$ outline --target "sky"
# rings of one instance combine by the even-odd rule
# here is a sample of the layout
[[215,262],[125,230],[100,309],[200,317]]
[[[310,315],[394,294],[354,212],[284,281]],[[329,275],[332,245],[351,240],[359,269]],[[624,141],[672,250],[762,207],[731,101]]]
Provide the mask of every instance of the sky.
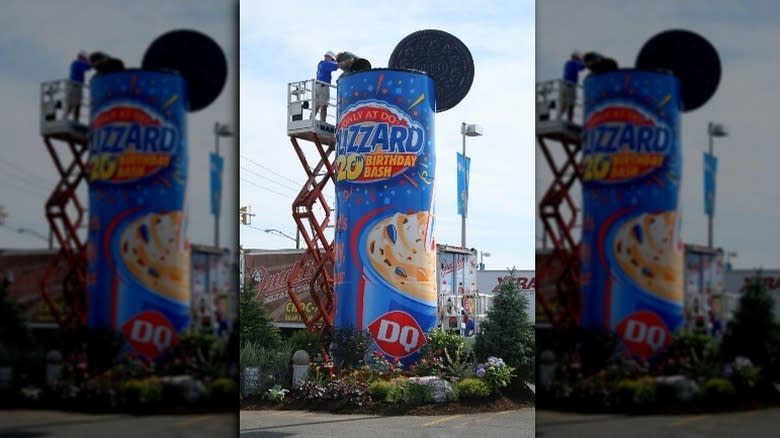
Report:
[[[776,167],[780,160],[778,111],[777,106],[780,101],[780,53],[776,47],[780,38],[780,1],[756,0],[747,3],[722,0],[704,2],[692,0],[685,1],[627,2],[616,0],[599,0],[583,3],[571,0],[547,0],[536,3],[536,81],[560,79],[564,62],[574,50],[586,51],[593,50],[615,59],[621,67],[633,67],[637,55],[646,41],[656,34],[669,29],[688,29],[706,38],[719,52],[722,74],[719,86],[712,98],[701,108],[681,114],[683,167],[680,201],[683,218],[681,234],[686,243],[707,245],[707,218],[704,212],[703,187],[703,154],[708,148],[707,125],[709,121],[724,124],[730,133],[727,137],[714,138],[714,151],[718,159],[717,187],[713,233],[714,246],[738,254],[730,260],[734,268],[780,268],[780,174]],[[536,192],[539,197],[549,185],[551,177],[541,154],[537,154]],[[542,229],[537,220],[536,245],[541,246]]]
[[[209,154],[215,148],[214,122],[227,123],[238,131],[236,110],[237,61],[235,3],[230,1],[208,2],[136,0],[132,2],[113,0],[98,2],[87,0],[70,0],[66,2],[9,0],[3,2],[3,11],[0,15],[0,50],[4,60],[0,69],[0,130],[3,134],[0,158],[0,202],[7,216],[0,230],[0,248],[46,248],[49,227],[44,214],[45,202],[60,178],[40,134],[40,83],[47,81],[67,78],[70,64],[80,50],[105,52],[123,60],[126,67],[139,67],[146,49],[159,36],[172,30],[193,29],[210,36],[224,50],[228,64],[228,79],[219,97],[210,106],[188,115],[189,185],[189,234],[191,243],[209,245],[214,244],[214,217],[210,215],[209,192]],[[235,249],[237,240],[235,219],[238,212],[236,192],[237,144],[235,137],[222,137],[220,141],[220,153],[224,158],[222,213],[220,221],[220,246]],[[88,204],[86,184],[82,183],[80,198],[84,205]],[[67,146],[58,142],[58,150]],[[31,230],[19,234],[19,228]]]
[[[408,35],[419,30],[434,29],[445,31],[460,39],[470,50],[475,64],[474,81],[468,94],[458,105],[435,116],[436,172],[435,239],[439,243],[459,246],[461,241],[461,219],[457,212],[456,173],[456,153],[462,150],[461,122],[474,123],[483,127],[484,136],[467,138],[466,145],[471,167],[466,239],[467,247],[490,253],[484,260],[487,269],[534,269],[534,1],[485,1],[478,8],[467,2],[435,1],[414,1],[366,3],[357,1],[313,2],[304,6],[298,2],[266,2],[242,1],[240,19],[240,113],[242,132],[239,165],[240,206],[249,206],[253,215],[251,224],[240,227],[240,241],[244,248],[261,249],[293,248],[296,242],[275,233],[264,233],[264,229],[277,229],[292,237],[296,234],[291,205],[305,178],[304,170],[295,153],[286,131],[287,83],[314,78],[317,64],[327,50],[352,52],[370,61],[373,67],[385,67],[396,44]],[[335,197],[333,183],[328,183],[326,196],[332,201]],[[334,73],[332,84],[336,83],[339,73]]]

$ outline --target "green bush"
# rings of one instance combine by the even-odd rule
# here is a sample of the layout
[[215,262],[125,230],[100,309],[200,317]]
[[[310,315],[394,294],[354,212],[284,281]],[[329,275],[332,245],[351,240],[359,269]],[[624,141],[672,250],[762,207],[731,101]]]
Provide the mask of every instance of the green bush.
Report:
[[737,393],[744,397],[749,397],[756,391],[756,387],[763,374],[761,367],[753,365],[752,361],[748,358],[742,357],[736,357],[732,363],[725,366],[731,368],[731,380],[734,384]]
[[[670,359],[674,359],[675,366],[666,365],[666,369],[661,370],[671,374],[681,373],[693,376],[707,378],[716,377],[720,371],[720,366],[719,347],[715,339],[706,334],[690,330],[684,329],[675,334],[674,340],[668,351],[667,355]],[[667,359],[664,364],[671,362]]]
[[226,407],[233,406],[237,406],[239,391],[239,385],[234,379],[222,377],[213,380],[206,385],[207,390],[211,402],[217,405]]
[[528,317],[528,299],[522,292],[514,277],[514,272],[511,272],[509,277],[498,286],[498,290],[486,319],[481,323],[474,348],[474,352],[478,360],[484,360],[491,356],[501,356],[508,365],[516,369],[520,377],[533,382],[535,372],[534,368],[535,358],[535,339],[534,328]]
[[354,328],[349,326],[336,329],[334,339],[334,364],[337,369],[356,369],[364,365],[367,352],[372,342],[371,334],[366,330],[361,332]]
[[404,400],[404,392],[405,384],[399,381],[391,381],[391,386],[389,389],[385,398],[386,401],[392,403],[398,403]]
[[421,350],[421,356],[429,359],[436,356],[442,357],[447,351],[454,361],[461,359],[469,353],[469,346],[466,340],[458,334],[449,332],[439,328],[434,328],[426,334],[426,343]]
[[722,405],[730,403],[735,399],[736,393],[736,389],[732,383],[728,380],[723,378],[716,378],[718,377],[707,380],[702,386],[702,394],[706,400],[716,405]]
[[291,368],[290,364],[292,355],[292,347],[287,343],[282,343],[274,349],[264,347],[255,342],[250,341],[242,343],[239,356],[240,366],[242,371],[248,367],[257,367],[260,371],[258,385],[259,383],[258,392],[263,393],[269,388],[277,384],[287,387],[290,383],[291,379]]
[[487,397],[491,394],[491,387],[484,381],[477,378],[466,378],[456,383],[455,388],[458,398],[465,400],[470,400],[483,399]]
[[368,387],[368,391],[371,396],[373,400],[380,401],[386,401],[393,387],[395,387],[394,383],[389,381],[378,380],[371,383]]
[[163,394],[163,386],[158,377],[150,377],[145,379],[134,379],[124,382],[120,387],[120,393],[124,401],[129,405],[135,407],[146,407],[153,406],[161,402]]
[[181,338],[173,350],[174,357],[162,371],[169,375],[179,375],[184,374],[204,379],[223,377],[227,374],[227,355],[225,342],[220,338],[212,334],[194,330],[188,330]]
[[261,359],[261,354],[265,354],[265,349],[258,344],[252,341],[241,342],[239,354],[239,363],[242,370],[248,367],[257,367],[263,359]]
[[486,382],[492,391],[496,391],[503,387],[506,387],[511,382],[513,377],[515,377],[515,369],[504,363],[503,359],[490,356],[485,364],[479,364],[476,373],[477,377],[484,378]]
[[428,385],[410,382],[403,387],[403,401],[411,405],[418,405],[427,404],[433,402],[432,388]]
[[287,343],[292,347],[293,353],[299,350],[303,350],[307,352],[311,358],[320,353],[320,337],[315,333],[310,332],[304,329],[297,330],[287,339]]
[[656,401],[656,384],[652,377],[645,377],[634,380],[624,380],[618,383],[616,389],[618,401],[622,404],[627,406],[634,405],[646,405]]
[[464,338],[458,334],[443,330],[439,328],[435,328],[426,334],[426,343],[421,350],[420,360],[415,365],[418,375],[435,375],[457,379],[473,376],[473,353],[470,346]]

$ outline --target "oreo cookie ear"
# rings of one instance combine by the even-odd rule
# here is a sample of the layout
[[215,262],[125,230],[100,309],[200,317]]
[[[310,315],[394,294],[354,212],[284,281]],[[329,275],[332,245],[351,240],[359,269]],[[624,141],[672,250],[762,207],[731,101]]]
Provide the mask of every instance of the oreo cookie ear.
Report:
[[207,36],[199,32],[191,30],[176,30],[164,34],[153,41],[145,53],[142,62],[142,68],[150,70],[162,70],[178,72],[186,81],[188,89],[189,111],[194,112],[204,108],[211,104],[221,93],[227,78],[227,62],[224,53],[217,43]]
[[688,30],[675,29],[664,31],[650,38],[641,49],[636,60],[636,68],[643,70],[669,70],[679,79],[681,86],[681,96],[683,111],[691,111],[704,105],[714,94],[719,84],[721,73],[721,65],[718,53],[711,43],[701,36]]
[[436,112],[442,112],[455,106],[466,96],[472,84],[474,76],[474,63],[470,52],[464,43],[454,36],[444,31],[428,29],[415,32],[402,39],[395,47],[389,59],[388,66],[395,69],[410,69],[424,72],[433,78],[436,89]]

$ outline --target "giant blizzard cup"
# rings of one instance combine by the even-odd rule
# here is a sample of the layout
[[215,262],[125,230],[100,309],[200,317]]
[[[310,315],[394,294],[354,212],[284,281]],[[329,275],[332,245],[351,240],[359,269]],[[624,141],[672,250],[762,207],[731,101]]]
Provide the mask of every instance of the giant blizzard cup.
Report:
[[642,359],[650,358],[670,344],[674,332],[683,324],[683,263],[684,247],[679,235],[681,217],[678,201],[681,176],[680,123],[680,86],[677,78],[669,73],[632,70],[617,71],[587,76],[584,85],[585,109],[582,165],[583,197],[582,259],[583,309],[581,324],[586,327],[605,327],[617,332],[627,352]]
[[433,80],[427,74],[409,70],[375,69],[342,76],[338,81],[338,119],[335,166],[336,182],[335,279],[334,283],[336,307],[334,326],[338,329],[350,328],[370,332],[375,348],[391,358],[398,358],[406,365],[415,362],[425,341],[425,335],[436,324],[436,249],[433,237],[435,153],[434,129],[435,93]]
[[121,72],[97,74],[91,81],[91,112],[88,172],[90,209],[88,249],[88,288],[89,302],[88,325],[122,331],[130,351],[152,360],[162,359],[176,343],[179,335],[189,325],[190,289],[190,251],[187,236],[186,191],[188,161],[186,135],[187,86],[181,76],[172,73],[137,70],[126,70]]

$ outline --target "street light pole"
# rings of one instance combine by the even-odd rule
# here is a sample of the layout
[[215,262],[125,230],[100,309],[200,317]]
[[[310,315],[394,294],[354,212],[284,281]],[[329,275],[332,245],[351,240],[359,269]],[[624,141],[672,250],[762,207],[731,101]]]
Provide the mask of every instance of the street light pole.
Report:
[[[708,215],[708,247],[711,248],[713,247],[713,220],[714,212],[715,211],[711,211]],[[709,122],[708,126],[709,142],[709,155],[714,158],[713,141],[712,126],[712,122]],[[714,199],[711,201],[714,203]],[[712,197],[714,198],[714,193]],[[713,210],[714,210],[714,205],[713,206]]]
[[15,231],[20,234],[29,234],[39,238],[40,240],[48,241],[49,249],[52,249],[53,246],[51,229],[50,228],[48,237],[32,229],[28,228],[19,228]]
[[299,249],[300,238],[300,234],[299,231],[295,238],[287,234],[280,230],[276,229],[264,229],[263,231],[266,233],[274,233],[280,235],[289,239],[296,242],[296,249]]
[[[219,137],[228,137],[234,135],[228,124],[220,124],[219,122],[215,122],[214,128],[215,140],[215,154],[218,158],[220,156],[219,147]],[[214,244],[215,248],[219,248],[219,224],[221,205],[217,205],[215,213],[214,232]],[[221,204],[221,192],[219,195],[219,204]]]
[[484,257],[490,257],[491,255],[491,253],[486,251],[480,251],[480,266],[479,270],[483,272],[485,268],[484,263]]
[[[717,124],[712,122],[708,122],[709,152],[710,157],[714,158],[713,137],[726,137],[728,134],[726,130],[722,124]],[[715,185],[716,175],[713,169],[712,180],[713,184],[712,203],[711,211],[708,212],[708,232],[707,239],[709,248],[713,248],[713,224],[715,201],[715,193],[716,195]]]
[[[462,122],[461,128],[462,140],[462,152],[464,167],[467,159],[466,152],[466,136],[474,137],[475,136],[482,136],[482,128],[478,125]],[[466,248],[466,222],[468,207],[468,185],[466,184],[465,187],[465,199],[463,199],[463,205],[461,229],[461,247]],[[463,177],[467,184],[468,182],[468,176],[467,169],[463,169],[464,174]]]
[[[461,238],[461,247],[466,248],[466,221],[468,196],[467,194],[466,199],[463,200],[464,204],[464,208],[461,217],[462,217]],[[466,123],[462,122],[461,130],[462,134],[462,152],[464,164],[466,159]]]

